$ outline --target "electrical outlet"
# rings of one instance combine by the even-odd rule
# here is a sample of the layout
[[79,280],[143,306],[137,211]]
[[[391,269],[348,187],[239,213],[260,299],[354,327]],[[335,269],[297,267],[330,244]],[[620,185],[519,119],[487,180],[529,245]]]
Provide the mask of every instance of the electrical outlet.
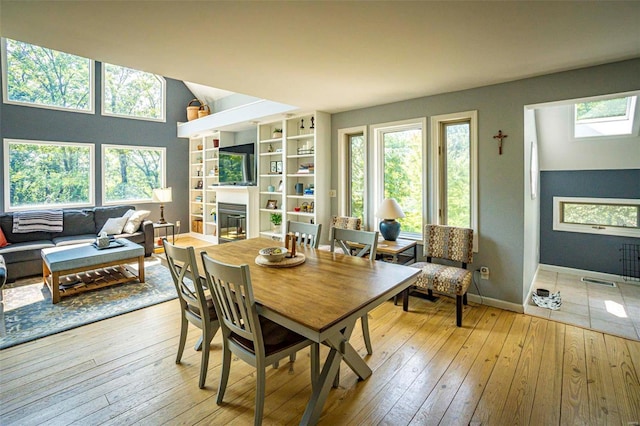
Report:
[[336,195],[336,190],[334,189],[330,190],[329,191],[329,196],[332,198],[336,197],[337,193]]
[[176,220],[176,226],[179,228],[181,224],[182,223],[178,220],[177,222]]
[[481,279],[489,280],[490,271],[488,267],[484,266],[480,267],[480,275]]

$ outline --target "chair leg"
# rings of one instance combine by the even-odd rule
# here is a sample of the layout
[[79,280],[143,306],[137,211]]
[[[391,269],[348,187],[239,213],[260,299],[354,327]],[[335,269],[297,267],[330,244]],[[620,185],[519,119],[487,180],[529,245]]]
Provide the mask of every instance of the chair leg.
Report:
[[203,342],[200,375],[199,384],[199,388],[202,389],[205,387],[206,377],[207,376],[208,364],[210,350],[210,346],[211,338],[208,336],[204,336],[205,332],[203,329],[203,334],[202,338]]
[[370,356],[373,353],[368,324],[368,317],[365,313],[365,315],[361,317],[361,320],[363,335],[367,352]]
[[462,323],[462,312],[463,306],[462,308],[463,300],[463,296],[459,295],[456,295],[456,323],[458,327],[461,327]]
[[262,420],[264,407],[265,392],[265,388],[266,374],[264,366],[258,365],[256,369],[257,386],[256,389],[255,406],[254,425],[259,426],[262,424]]
[[217,405],[222,403],[228,380],[230,371],[231,353],[223,342],[223,358],[221,368],[221,374],[217,396]]
[[297,353],[292,353],[289,358],[291,363],[295,362],[296,361],[296,357]]
[[201,336],[196,343],[193,350],[198,351],[202,350],[203,340],[202,336]]
[[178,351],[176,359],[176,364],[180,364],[186,342],[188,327],[188,323],[187,319],[183,315],[181,321],[179,344]]
[[463,296],[463,303],[464,305],[468,305],[468,301],[467,294],[466,291]]

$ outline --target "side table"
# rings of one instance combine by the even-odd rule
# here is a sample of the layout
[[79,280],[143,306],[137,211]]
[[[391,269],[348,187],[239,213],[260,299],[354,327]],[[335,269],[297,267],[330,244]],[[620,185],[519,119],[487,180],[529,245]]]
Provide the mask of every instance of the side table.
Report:
[[172,234],[172,244],[175,244],[175,224],[170,222],[164,223],[157,223],[153,222],[154,234],[154,248],[162,248],[162,244],[157,244],[161,237],[159,230],[158,233],[158,240],[156,240],[156,230],[163,229],[165,230],[165,236],[168,240],[168,231],[170,227]]
[[378,240],[377,253],[381,259],[381,260],[393,263],[397,263],[407,265],[417,262],[417,241],[414,240],[398,239],[396,241]]

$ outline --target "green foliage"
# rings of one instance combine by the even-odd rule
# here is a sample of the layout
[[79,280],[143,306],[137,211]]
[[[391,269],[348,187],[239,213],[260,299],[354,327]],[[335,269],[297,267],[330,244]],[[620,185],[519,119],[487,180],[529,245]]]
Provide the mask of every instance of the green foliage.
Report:
[[160,77],[153,74],[124,67],[104,63],[104,104],[105,112],[117,115],[157,119],[161,119],[163,110],[163,83]]
[[244,160],[244,156],[241,154],[231,154],[227,153],[226,155],[220,155],[219,160],[219,170],[220,182],[241,182],[245,181],[243,174]]
[[67,108],[87,111],[91,110],[91,99],[90,95],[91,81],[91,61],[85,58],[13,40],[6,39],[7,61],[7,89],[8,99],[13,101]]
[[469,123],[465,122],[459,123],[446,124],[445,131],[446,142],[445,146],[446,166],[446,177],[445,181],[446,187],[445,205],[446,213],[446,224],[451,226],[464,227],[471,227],[471,211],[470,142]]
[[83,203],[90,203],[91,163],[91,148],[73,145],[22,143],[10,143],[9,148],[10,203],[11,207]]
[[366,153],[363,135],[350,136],[350,149],[351,167],[350,171],[351,195],[351,206],[349,214],[354,217],[358,217],[364,220],[364,196],[366,188],[365,173],[365,161]]
[[611,205],[571,203],[563,203],[563,222],[567,223],[622,227],[630,227],[635,228],[639,227],[638,218],[638,206]]
[[282,215],[279,213],[274,213],[270,214],[270,222],[277,226],[282,224]]
[[148,200],[152,198],[153,189],[161,187],[161,183],[163,160],[163,150],[159,149],[135,147],[108,147],[104,149],[103,162],[105,196],[107,201]]
[[620,98],[578,103],[576,105],[576,121],[596,119],[618,117],[625,117],[627,113],[628,99],[629,98],[626,97]]

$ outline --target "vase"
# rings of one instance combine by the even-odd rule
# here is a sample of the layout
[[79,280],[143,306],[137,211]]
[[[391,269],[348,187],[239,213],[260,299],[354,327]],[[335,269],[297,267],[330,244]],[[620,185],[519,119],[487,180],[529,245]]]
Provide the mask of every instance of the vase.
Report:
[[276,224],[272,225],[272,229],[273,233],[277,233],[277,234],[281,233],[281,225],[274,225]]

